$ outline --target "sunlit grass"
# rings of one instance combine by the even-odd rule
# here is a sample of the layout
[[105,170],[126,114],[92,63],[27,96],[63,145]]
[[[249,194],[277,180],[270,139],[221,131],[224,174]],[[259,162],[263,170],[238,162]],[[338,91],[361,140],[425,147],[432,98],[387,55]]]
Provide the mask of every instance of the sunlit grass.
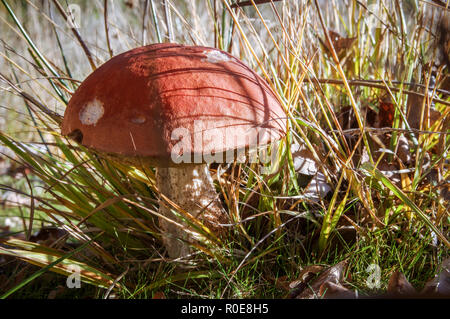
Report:
[[[153,1],[144,13],[140,1],[134,9],[113,1],[77,2],[81,9],[81,29],[69,29],[53,0],[44,5],[34,1],[15,2],[2,0],[0,49],[1,113],[4,119],[0,133],[1,144],[12,151],[18,164],[29,166],[30,173],[18,178],[0,177],[1,191],[14,191],[31,200],[30,205],[7,209],[4,214],[9,216],[21,212],[25,235],[40,228],[42,220],[66,230],[70,239],[79,246],[102,234],[85,252],[60,264],[80,263],[99,272],[95,275],[88,273],[82,280],[100,287],[113,288],[116,295],[123,298],[151,298],[155,292],[164,292],[167,296],[213,298],[283,297],[287,294],[276,281],[294,281],[303,267],[313,264],[334,264],[348,259],[349,284],[363,293],[369,293],[366,283],[368,264],[378,264],[381,269],[381,289],[385,288],[390,274],[399,269],[418,287],[431,277],[442,259],[448,255],[449,204],[442,190],[448,180],[449,143],[448,126],[450,95],[442,84],[448,75],[448,66],[437,67],[432,84],[429,64],[436,59],[439,50],[434,33],[443,10],[425,1],[407,2],[375,1],[369,8],[358,1],[301,1],[277,1],[256,5],[252,0],[246,7],[233,7],[231,1]],[[154,171],[149,168],[127,166],[101,157],[60,135],[59,126],[67,102],[81,81],[94,69],[112,56],[140,45],[169,40],[178,43],[214,46],[237,56],[265,78],[285,108],[288,133],[276,151],[277,165],[242,164],[216,167],[216,185],[234,223],[229,238],[217,240],[204,229],[198,229],[212,239],[209,245],[199,246],[189,265],[168,260],[163,249],[157,218],[159,195],[154,185]],[[304,145],[332,192],[314,201],[304,195],[311,178],[297,172],[292,144]],[[391,98],[394,110],[391,127],[383,130],[369,122],[369,112],[381,114],[380,101],[385,95]],[[36,264],[41,256],[33,255],[32,250],[26,241],[8,243]],[[409,161],[399,159],[399,140],[402,135],[408,140]],[[409,112],[420,112],[418,126],[412,128]],[[71,253],[57,244],[58,258]],[[432,124],[430,110],[433,105],[439,115]],[[421,103],[411,110],[412,95]],[[433,86],[435,98],[432,102],[428,92]],[[407,83],[421,83],[420,91]],[[41,148],[30,148],[30,142],[41,144]],[[47,266],[56,259],[50,258],[40,266]],[[342,35],[335,39],[329,29]],[[403,172],[391,177],[389,170]]]

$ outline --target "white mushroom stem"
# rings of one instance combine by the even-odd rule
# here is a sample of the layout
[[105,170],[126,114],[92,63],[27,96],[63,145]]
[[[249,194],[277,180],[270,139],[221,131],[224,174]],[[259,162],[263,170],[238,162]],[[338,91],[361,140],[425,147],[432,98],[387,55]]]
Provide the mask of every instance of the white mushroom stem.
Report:
[[[187,165],[179,167],[157,168],[156,179],[158,190],[185,211],[211,229],[217,232],[222,228],[219,224],[227,223],[228,219],[227,215],[214,188],[213,181],[207,165]],[[177,258],[185,256],[192,252],[189,242],[201,241],[203,237],[194,230],[187,222],[185,217],[182,212],[177,212],[178,216],[173,213],[175,209],[162,198],[160,198],[159,213],[171,220],[183,226],[183,228],[163,218],[159,219],[160,226],[163,233],[163,240],[166,247],[171,258]]]

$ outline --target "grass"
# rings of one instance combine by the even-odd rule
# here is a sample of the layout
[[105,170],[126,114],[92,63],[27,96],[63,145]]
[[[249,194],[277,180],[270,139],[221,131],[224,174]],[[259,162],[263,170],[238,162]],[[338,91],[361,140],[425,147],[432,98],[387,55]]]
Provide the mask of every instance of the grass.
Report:
[[[82,268],[83,287],[92,285],[95,290],[83,289],[78,297],[150,298],[162,291],[167,297],[230,298],[282,298],[288,295],[288,283],[297,279],[307,265],[333,265],[347,259],[346,285],[362,294],[385,292],[390,275],[397,270],[402,271],[415,287],[420,288],[435,274],[441,261],[448,257],[449,203],[445,191],[448,183],[449,149],[448,123],[450,99],[449,78],[439,31],[441,16],[450,13],[431,1],[372,1],[369,7],[365,1],[260,1],[232,7],[231,1],[152,1],[131,3],[74,1],[81,10],[80,29],[70,29],[65,22],[66,2],[2,1],[0,16],[2,48],[0,52],[1,105],[0,142],[12,153],[7,161],[29,168],[28,174],[0,177],[1,191],[14,191],[31,200],[29,205],[2,209],[1,216],[20,216],[25,226],[14,230],[25,235],[21,241],[3,238],[0,252],[67,276],[71,275],[70,266],[75,264]],[[94,69],[112,56],[140,45],[168,40],[179,43],[214,46],[232,53],[264,77],[277,94],[286,111],[288,133],[278,150],[272,149],[279,165],[249,163],[212,167],[221,176],[214,181],[234,222],[229,238],[199,246],[191,267],[166,259],[156,216],[159,194],[154,185],[154,169],[128,166],[102,158],[60,135],[59,124],[67,103],[81,81]],[[304,145],[332,192],[314,201],[304,195],[311,178],[296,171],[296,153],[289,147],[295,143]],[[53,279],[41,276],[28,283],[34,271],[22,280],[3,288],[13,298],[37,296],[33,282],[43,281],[41,297],[45,298]],[[60,241],[47,245],[28,242],[31,233],[41,228],[42,222],[65,229],[69,246]],[[371,263],[380,266],[380,286],[370,288],[367,283]],[[18,276],[18,268],[6,267],[9,276]]]

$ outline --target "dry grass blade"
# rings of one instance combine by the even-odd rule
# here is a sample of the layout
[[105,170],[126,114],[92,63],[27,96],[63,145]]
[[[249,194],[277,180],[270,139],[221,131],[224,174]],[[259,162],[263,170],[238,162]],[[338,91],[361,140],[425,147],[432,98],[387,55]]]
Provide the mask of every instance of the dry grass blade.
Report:
[[53,120],[59,125],[62,121],[62,116],[50,110],[44,105],[38,101],[32,96],[12,83],[6,76],[0,73],[0,78],[4,81],[16,92],[20,95],[27,101],[28,101],[34,105],[39,108],[40,112],[41,111],[48,116]]
[[[31,242],[11,242],[1,253],[15,255],[48,271],[51,267],[68,277],[70,264],[82,263],[85,281],[102,288],[110,298],[111,287],[115,287],[114,296],[128,298],[150,298],[156,291],[169,297],[210,298],[278,298],[284,295],[273,284],[285,276],[287,283],[310,265],[335,265],[346,259],[353,287],[364,293],[374,293],[367,285],[367,265],[379,263],[382,289],[385,288],[393,269],[400,269],[413,284],[421,284],[433,277],[448,249],[448,180],[450,93],[445,25],[440,22],[447,11],[440,1],[337,0],[333,1],[226,0],[100,1],[78,3],[83,22],[76,30],[67,23],[71,4],[58,0],[44,2],[0,0],[6,10],[0,10],[0,40],[3,50],[0,54],[0,201],[6,204],[0,215],[0,238],[6,238],[13,232],[32,241],[40,225],[65,230],[69,245],[47,247]],[[187,209],[163,196],[155,185],[155,168],[142,165],[125,165],[61,136],[59,128],[68,100],[99,62],[143,44],[167,41],[188,44],[217,47],[240,59],[267,81],[284,108],[287,135],[280,143],[257,151],[262,161],[211,165],[218,197],[231,216],[226,237],[217,236]],[[198,234],[206,241],[191,243],[194,252],[186,258],[170,260],[166,257],[158,210],[160,204],[168,207],[180,220],[168,221]],[[349,294],[349,290],[334,281],[320,286],[315,296]],[[87,260],[66,256],[85,243]],[[23,200],[23,206],[9,205],[8,197]],[[309,169],[303,169],[299,163],[309,163]]]
[[412,201],[408,197],[401,189],[394,184],[384,175],[377,169],[372,166],[367,162],[363,167],[368,171],[373,173],[374,177],[381,181],[384,185],[388,188],[401,200],[416,213],[419,217],[438,237],[449,249],[450,247],[450,243],[449,241],[436,226],[424,212]]
[[108,1],[110,0],[104,0],[104,20],[105,30],[105,34],[108,50],[110,57],[113,57],[114,55],[111,46],[109,34],[108,19]]
[[67,275],[71,275],[75,271],[79,271],[81,280],[88,283],[100,286],[107,287],[113,283],[112,279],[109,274],[105,274],[98,270],[83,263],[68,258],[81,251],[97,237],[66,254],[63,254],[56,250],[41,246],[28,242],[15,239],[7,240],[2,243],[23,249],[18,249],[4,248],[0,246],[0,254],[8,255],[19,258],[41,267],[41,269],[17,286],[11,289],[2,295],[0,299],[6,298],[48,270]]
[[283,0],[255,0],[253,1],[239,1],[231,5],[231,8],[243,7],[247,6],[263,4],[277,2]]
[[[72,27],[71,29],[76,38],[80,44],[91,66],[92,70],[96,69],[95,61],[94,63],[93,57],[89,49],[79,33],[75,27]],[[69,17],[64,9],[58,1],[59,0],[53,0],[53,2],[56,6],[62,17],[63,16],[65,20],[65,21],[69,21],[71,18]]]

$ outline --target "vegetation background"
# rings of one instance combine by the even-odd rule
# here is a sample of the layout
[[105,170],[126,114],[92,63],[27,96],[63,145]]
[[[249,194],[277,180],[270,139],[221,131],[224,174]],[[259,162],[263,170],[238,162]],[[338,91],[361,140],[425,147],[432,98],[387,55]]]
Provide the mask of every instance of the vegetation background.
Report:
[[[144,298],[157,297],[244,298],[323,297],[324,290],[364,294],[382,294],[402,273],[414,287],[410,291],[421,290],[441,269],[441,263],[448,257],[449,203],[449,182],[450,22],[448,4],[444,1],[418,0],[339,0],[231,1],[227,0],[15,1],[0,0],[0,188],[2,204],[0,216],[0,296],[14,298],[96,297]],[[158,191],[154,186],[154,171],[146,167],[128,167],[102,158],[60,135],[59,125],[68,101],[78,86],[93,70],[113,56],[136,47],[157,42],[173,42],[216,47],[234,54],[265,78],[277,94],[286,111],[288,133],[274,155],[276,165],[245,164],[211,167],[220,196],[234,223],[229,239],[213,239],[188,260],[167,260],[157,224]],[[82,289],[68,289],[65,282],[77,270],[81,275]]]

